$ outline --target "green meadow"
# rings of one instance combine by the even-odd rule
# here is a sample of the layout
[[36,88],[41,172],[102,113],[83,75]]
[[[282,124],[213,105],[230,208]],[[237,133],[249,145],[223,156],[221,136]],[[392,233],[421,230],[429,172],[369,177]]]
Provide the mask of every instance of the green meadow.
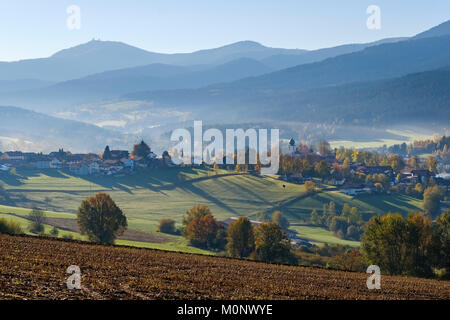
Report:
[[[67,172],[51,170],[41,172],[29,170],[18,170],[17,175],[0,173],[0,182],[7,193],[7,197],[0,209],[0,214],[14,213],[22,216],[27,215],[31,206],[37,206],[45,210],[47,217],[76,218],[75,213],[81,201],[90,196],[100,192],[108,193],[127,216],[129,228],[149,233],[156,233],[159,220],[163,218],[172,218],[180,225],[184,213],[195,204],[203,204],[209,206],[214,216],[220,220],[233,216],[248,216],[255,219],[279,210],[285,214],[300,236],[318,242],[322,242],[346,244],[356,246],[357,242],[343,240],[335,237],[325,229],[302,225],[313,209],[321,211],[324,204],[334,201],[338,210],[346,203],[357,207],[367,216],[385,213],[389,211],[404,213],[421,209],[421,201],[404,195],[369,195],[354,197],[347,196],[328,186],[321,192],[311,195],[306,193],[304,186],[285,182],[274,176],[258,176],[247,174],[236,174],[230,171],[189,168],[173,168],[162,170],[146,170],[130,176],[114,177],[75,176]],[[164,243],[134,243],[136,241],[118,240],[118,244],[149,247],[161,249],[202,253],[207,252],[189,246],[181,236],[171,236],[171,241]],[[28,223],[24,218],[22,223]]]

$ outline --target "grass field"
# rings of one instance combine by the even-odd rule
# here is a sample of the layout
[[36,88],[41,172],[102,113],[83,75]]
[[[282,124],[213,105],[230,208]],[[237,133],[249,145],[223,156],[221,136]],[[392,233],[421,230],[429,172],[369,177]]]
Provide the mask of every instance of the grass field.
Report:
[[[364,273],[336,271],[318,268],[275,265],[235,259],[122,247],[116,247],[42,238],[19,236],[11,236],[0,234],[0,299],[209,299],[353,299],[441,299],[450,300],[450,282],[415,278],[383,275],[381,290],[368,290],[366,284],[368,275]],[[68,290],[66,286],[67,276],[67,267],[75,264],[81,268],[81,290]]]
[[[197,204],[208,205],[217,219],[224,219],[231,216],[248,216],[256,220],[263,213],[270,214],[276,210],[282,211],[294,226],[308,218],[313,209],[322,210],[323,204],[334,201],[339,211],[345,203],[358,207],[366,216],[390,211],[404,213],[421,209],[421,202],[414,198],[401,195],[373,195],[350,197],[332,189],[309,196],[302,185],[287,183],[270,176],[256,176],[248,174],[237,174],[221,170],[216,174],[213,170],[184,168],[162,170],[148,170],[132,176],[116,177],[78,177],[63,171],[47,170],[43,172],[19,170],[17,176],[0,172],[0,180],[9,197],[3,203],[9,207],[0,206],[0,212],[24,215],[28,208],[33,205],[50,210],[46,215],[50,217],[75,218],[74,214],[82,200],[99,192],[107,192],[124,212],[127,216],[130,229],[151,233],[156,233],[158,221],[163,218],[171,218],[180,223],[183,215],[188,209]],[[314,240],[332,243],[343,243],[343,240],[333,236],[324,229],[305,227],[298,229],[300,236]],[[181,236],[171,236],[174,240],[166,244],[157,244],[173,250],[177,248],[184,251],[197,251],[193,248],[187,246]],[[50,198],[50,202],[46,202],[45,198]]]

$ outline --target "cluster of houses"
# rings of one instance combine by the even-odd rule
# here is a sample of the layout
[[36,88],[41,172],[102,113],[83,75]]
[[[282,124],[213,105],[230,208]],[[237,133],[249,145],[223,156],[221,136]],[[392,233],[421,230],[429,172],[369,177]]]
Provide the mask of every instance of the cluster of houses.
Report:
[[169,155],[166,151],[161,157],[150,151],[146,156],[133,156],[126,150],[111,150],[107,147],[108,152],[99,154],[89,153],[73,153],[60,149],[58,151],[47,154],[30,152],[12,151],[8,151],[0,154],[0,171],[9,171],[13,168],[34,169],[40,170],[49,169],[62,169],[67,170],[76,175],[112,175],[116,176],[133,173],[138,168],[156,168],[164,166],[173,166]]
[[[425,183],[428,179],[433,178],[437,184],[445,189],[450,194],[450,176],[442,175],[438,175],[426,169],[405,168],[399,172],[395,172],[391,166],[380,166],[382,165],[369,166],[362,163],[349,163],[350,174],[358,173],[364,175],[384,175],[391,186],[396,186],[400,192],[404,192],[408,186],[414,185],[418,183]],[[324,160],[328,162],[331,168],[327,184],[336,186],[342,193],[353,196],[360,194],[370,193],[378,191],[374,185],[374,182],[365,182],[359,183],[345,178],[340,171],[334,169],[333,165],[337,162],[335,154],[332,153],[326,156],[322,156],[316,153],[312,149],[304,147],[299,151],[295,146],[295,141],[291,138],[290,145],[291,155],[303,158],[309,155],[313,154],[317,161]],[[295,183],[303,183],[311,178],[305,177],[300,173],[289,175],[282,177],[283,180]]]

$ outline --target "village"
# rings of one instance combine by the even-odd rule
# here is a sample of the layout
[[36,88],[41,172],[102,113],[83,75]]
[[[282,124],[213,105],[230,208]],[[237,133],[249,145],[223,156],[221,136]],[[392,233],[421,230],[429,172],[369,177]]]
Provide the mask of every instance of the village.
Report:
[[63,149],[47,154],[30,152],[12,151],[8,151],[0,154],[0,171],[8,171],[16,169],[26,169],[43,170],[48,169],[67,170],[73,174],[82,176],[91,175],[119,176],[134,173],[137,168],[152,168],[169,167],[174,166],[168,152],[164,152],[161,157],[157,156],[143,140],[140,144],[135,145],[131,155],[128,150],[110,150],[108,145],[101,154],[87,153],[72,153]]
[[[432,181],[450,194],[450,176],[445,173],[439,174],[434,170],[429,170],[426,165],[418,160],[416,164],[411,165],[411,157],[402,157],[395,155],[400,165],[370,165],[365,161],[348,161],[348,157],[344,159],[342,155],[338,155],[338,150],[328,150],[322,152],[301,144],[297,145],[292,138],[289,142],[288,152],[281,156],[279,179],[292,183],[303,184],[307,181],[320,177],[323,184],[334,187],[346,195],[355,196],[362,194],[399,192],[404,193],[411,193],[418,184],[425,186]],[[155,169],[170,168],[175,166],[168,151],[164,151],[160,157],[143,141],[134,145],[132,151],[111,149],[107,145],[101,154],[89,153],[72,153],[63,149],[46,154],[42,153],[15,151],[0,152],[0,171],[6,172],[18,169],[44,170],[48,169],[66,170],[72,174],[82,176],[92,175],[97,176],[109,176],[118,177],[135,174],[137,170],[146,168]],[[241,166],[226,163],[218,165],[214,163],[213,167],[237,171],[246,171],[253,174],[259,174],[260,165],[249,165]],[[305,162],[311,169],[300,168]],[[300,165],[289,165],[289,163],[299,161]],[[188,166],[207,166],[204,162],[200,165],[192,164]]]
[[[422,162],[417,157],[401,156],[396,154],[392,155],[394,159],[392,164],[386,165],[375,164],[371,165],[367,162],[377,162],[372,159],[368,161],[350,161],[349,157],[342,156],[346,151],[336,149],[331,150],[328,145],[325,152],[316,151],[305,145],[300,144],[296,145],[295,140],[290,139],[288,151],[284,163],[295,162],[291,165],[281,165],[280,178],[288,182],[302,184],[314,177],[321,177],[324,184],[336,187],[341,192],[350,196],[355,196],[361,194],[398,192],[403,193],[411,193],[418,184],[424,186],[431,182],[435,183],[449,194],[450,190],[450,175],[446,173],[438,174],[436,169],[429,170],[427,160]],[[306,165],[315,164],[311,169],[305,169],[302,161],[307,161]],[[371,156],[377,153],[365,152]],[[336,154],[341,151],[341,155]]]

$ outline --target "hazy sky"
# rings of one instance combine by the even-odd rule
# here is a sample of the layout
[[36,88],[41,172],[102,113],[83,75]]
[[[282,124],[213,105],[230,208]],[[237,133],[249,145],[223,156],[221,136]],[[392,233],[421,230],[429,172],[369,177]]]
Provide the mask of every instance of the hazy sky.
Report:
[[[450,19],[450,0],[309,0],[116,0],[0,0],[0,61],[7,61],[48,56],[59,50],[95,39],[121,41],[151,51],[172,53],[177,52],[187,52],[219,46],[242,40],[254,40],[268,46],[277,47],[313,49],[347,43],[372,41],[387,37],[410,36]],[[381,30],[369,30],[366,26],[367,15],[366,10],[369,5],[378,5],[381,10]],[[66,24],[68,16],[66,10],[69,5],[78,5],[81,10],[81,30],[69,30]]]

